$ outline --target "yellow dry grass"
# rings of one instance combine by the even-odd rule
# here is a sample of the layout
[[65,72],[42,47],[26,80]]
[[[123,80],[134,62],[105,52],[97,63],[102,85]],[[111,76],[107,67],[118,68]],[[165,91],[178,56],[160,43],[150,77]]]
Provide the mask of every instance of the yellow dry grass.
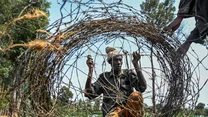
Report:
[[44,12],[38,9],[35,9],[34,12],[28,13],[20,17],[20,18],[25,19],[32,19],[30,20],[42,17],[47,17],[47,14]]
[[36,40],[28,42],[29,43],[23,44],[16,44],[12,45],[5,49],[4,50],[0,48],[0,51],[5,52],[15,47],[23,47],[32,48],[37,50],[41,50],[48,49],[52,51],[57,50],[59,50],[59,48],[58,48],[49,42],[42,40],[36,39]]
[[26,45],[27,47],[31,47],[37,49],[38,50],[42,50],[46,48],[46,47],[53,51],[56,50],[57,50],[57,48],[49,42],[41,40],[33,40],[35,41],[31,41],[27,44]]
[[51,34],[45,30],[39,29],[38,28],[37,32],[44,33],[51,37],[52,37],[52,34]]

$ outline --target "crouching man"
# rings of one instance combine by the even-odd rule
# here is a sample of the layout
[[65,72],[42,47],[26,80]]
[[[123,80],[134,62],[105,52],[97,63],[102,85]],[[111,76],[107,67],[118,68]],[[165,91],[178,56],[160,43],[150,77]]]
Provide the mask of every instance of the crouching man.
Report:
[[[138,63],[140,59],[140,54],[136,52],[133,52],[133,58],[132,62],[134,66],[136,73],[131,70],[121,70],[123,61],[122,58],[123,58],[122,54],[114,48],[112,47],[106,47],[106,52],[108,56],[107,60],[108,62],[111,66],[111,71],[109,72],[105,72],[100,74],[99,78],[93,83],[91,83],[92,79],[94,64],[93,60],[91,56],[88,56],[87,63],[89,70],[88,76],[85,87],[85,97],[87,97],[91,99],[98,97],[99,95],[103,94],[103,100],[102,109],[103,117],[139,117],[143,116],[143,98],[141,93],[143,93],[146,89],[147,88],[146,81],[143,75],[140,67]],[[133,90],[135,89],[136,91]]]

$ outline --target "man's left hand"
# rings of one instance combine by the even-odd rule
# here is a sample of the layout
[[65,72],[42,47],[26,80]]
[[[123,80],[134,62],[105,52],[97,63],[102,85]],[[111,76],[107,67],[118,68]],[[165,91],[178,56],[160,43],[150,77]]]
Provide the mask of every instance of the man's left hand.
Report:
[[139,59],[140,61],[141,55],[136,51],[134,52],[133,53],[133,61],[132,59],[133,64],[138,63]]

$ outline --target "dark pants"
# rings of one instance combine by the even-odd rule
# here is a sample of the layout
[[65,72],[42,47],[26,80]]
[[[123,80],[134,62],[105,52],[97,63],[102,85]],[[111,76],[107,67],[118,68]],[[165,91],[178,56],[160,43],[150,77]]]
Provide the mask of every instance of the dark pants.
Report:
[[180,15],[186,18],[187,17],[189,17],[194,16],[195,18],[196,23],[196,27],[192,30],[188,38],[186,43],[190,43],[191,44],[192,42],[197,43],[203,44],[204,42],[203,40],[205,39],[208,32],[208,0],[181,0],[179,6],[178,16],[179,15]]

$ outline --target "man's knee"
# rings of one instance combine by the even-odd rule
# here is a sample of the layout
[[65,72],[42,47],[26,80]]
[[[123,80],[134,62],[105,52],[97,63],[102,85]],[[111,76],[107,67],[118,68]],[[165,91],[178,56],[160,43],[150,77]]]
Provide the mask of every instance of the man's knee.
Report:
[[123,108],[121,107],[116,107],[114,111],[112,112],[111,112],[104,117],[123,117]]
[[143,98],[141,93],[136,91],[134,93],[133,91],[129,97],[130,100],[143,102]]

